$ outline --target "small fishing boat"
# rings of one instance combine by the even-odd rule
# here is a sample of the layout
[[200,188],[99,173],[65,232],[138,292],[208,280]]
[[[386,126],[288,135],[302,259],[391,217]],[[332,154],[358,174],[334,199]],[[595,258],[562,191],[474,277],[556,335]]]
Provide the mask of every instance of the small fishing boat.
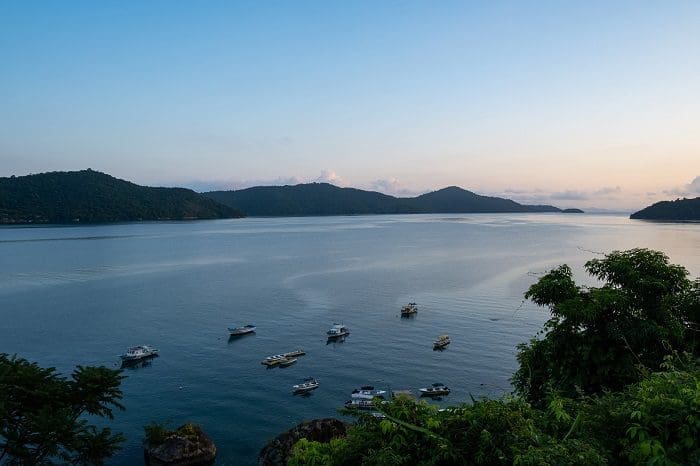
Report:
[[447,335],[440,335],[436,341],[434,341],[433,346],[434,344],[434,349],[442,349],[444,348],[451,343],[450,337]]
[[310,377],[305,379],[300,383],[292,386],[294,394],[299,394],[308,392],[318,388],[319,382],[315,379]]
[[327,331],[327,335],[329,339],[333,339],[342,337],[347,335],[350,333],[348,328],[341,324],[334,323],[332,327]]
[[256,329],[256,326],[252,325],[246,325],[242,327],[228,327],[228,330],[231,336],[246,335],[244,334],[254,333]]
[[375,409],[375,405],[372,400],[360,399],[353,399],[345,402],[344,406],[348,409],[371,410]]
[[299,348],[299,349],[288,352],[266,357],[261,363],[261,364],[269,366],[274,366],[280,364],[285,361],[289,359],[295,358],[306,354],[303,349]]
[[138,346],[130,347],[124,355],[123,353],[120,357],[123,365],[133,363],[157,356],[159,352],[158,350],[147,345],[140,345]]
[[284,360],[279,362],[279,366],[282,367],[287,367],[292,365],[296,363],[299,360],[296,358],[287,358]]
[[364,399],[371,400],[376,397],[384,398],[384,396],[387,392],[384,390],[375,390],[373,386],[364,386],[359,389],[352,390],[351,397],[353,399]]
[[408,317],[414,315],[419,311],[415,302],[411,302],[401,308],[401,316],[404,317]]
[[419,389],[421,396],[427,396],[431,397],[444,396],[450,394],[450,389],[443,384],[439,383],[433,383],[431,387],[427,388],[423,388]]

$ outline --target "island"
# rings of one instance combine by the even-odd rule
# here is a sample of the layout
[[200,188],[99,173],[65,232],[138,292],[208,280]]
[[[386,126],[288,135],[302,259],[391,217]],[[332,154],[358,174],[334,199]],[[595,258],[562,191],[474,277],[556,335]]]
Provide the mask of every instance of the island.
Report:
[[658,202],[639,211],[634,213],[629,218],[636,219],[664,221],[696,222],[700,221],[700,197],[690,199],[686,198],[673,201],[664,201]]
[[485,196],[454,186],[445,188],[415,197],[400,198],[376,192],[350,188],[342,188],[326,183],[309,183],[296,185],[274,186],[259,186],[239,190],[206,192],[204,195],[222,204],[237,208],[251,216],[318,216],[341,215],[394,214],[467,213],[514,213],[563,212],[559,208],[548,205],[524,205],[509,199]]
[[180,220],[236,218],[245,216],[240,210],[219,203],[190,189],[141,186],[91,169],[80,171],[56,172],[0,178],[0,224],[71,224],[158,220]]

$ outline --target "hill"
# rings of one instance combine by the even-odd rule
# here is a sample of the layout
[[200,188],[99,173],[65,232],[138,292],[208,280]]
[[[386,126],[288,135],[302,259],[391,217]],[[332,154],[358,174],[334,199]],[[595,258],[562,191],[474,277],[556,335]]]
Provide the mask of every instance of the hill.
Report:
[[399,198],[381,193],[350,188],[342,188],[326,183],[311,183],[291,186],[261,186],[232,191],[214,191],[203,194],[218,202],[236,208],[252,216],[290,216],[388,214],[443,213],[502,213],[525,212],[561,212],[561,209],[551,206],[532,206],[524,205],[508,199],[484,196],[453,186],[412,198]]
[[172,220],[234,218],[244,216],[239,210],[218,203],[189,189],[177,188],[145,187],[88,169],[82,171],[45,173],[18,177],[0,178],[0,224],[47,223],[86,223],[155,220]]
[[629,217],[632,219],[660,220],[673,221],[700,221],[700,197],[690,199],[680,199],[673,201],[664,201],[658,202],[639,211],[634,213]]

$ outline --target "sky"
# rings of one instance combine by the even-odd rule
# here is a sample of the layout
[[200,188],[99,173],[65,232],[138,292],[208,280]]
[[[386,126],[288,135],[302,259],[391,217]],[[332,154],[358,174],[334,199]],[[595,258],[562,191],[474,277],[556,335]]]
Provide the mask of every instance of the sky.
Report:
[[351,1],[64,1],[4,0],[0,2],[0,176],[90,168],[141,184],[191,187],[198,190],[237,189],[254,185],[324,181],[399,195],[412,195],[451,185],[529,203],[549,203],[557,206],[633,210],[658,200],[700,196],[700,2],[696,1],[540,1]]

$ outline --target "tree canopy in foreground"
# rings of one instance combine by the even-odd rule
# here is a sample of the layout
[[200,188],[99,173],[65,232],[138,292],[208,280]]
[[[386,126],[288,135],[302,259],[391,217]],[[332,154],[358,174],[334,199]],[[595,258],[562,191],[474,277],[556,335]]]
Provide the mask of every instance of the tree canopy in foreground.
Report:
[[0,464],[30,465],[59,464],[99,465],[116,452],[123,439],[122,434],[115,434],[108,428],[99,428],[89,423],[90,417],[101,417],[112,418],[114,409],[122,409],[120,384],[123,377],[119,371],[101,367],[89,367],[77,366],[69,378],[62,377],[52,368],[43,368],[22,358],[0,354]]

